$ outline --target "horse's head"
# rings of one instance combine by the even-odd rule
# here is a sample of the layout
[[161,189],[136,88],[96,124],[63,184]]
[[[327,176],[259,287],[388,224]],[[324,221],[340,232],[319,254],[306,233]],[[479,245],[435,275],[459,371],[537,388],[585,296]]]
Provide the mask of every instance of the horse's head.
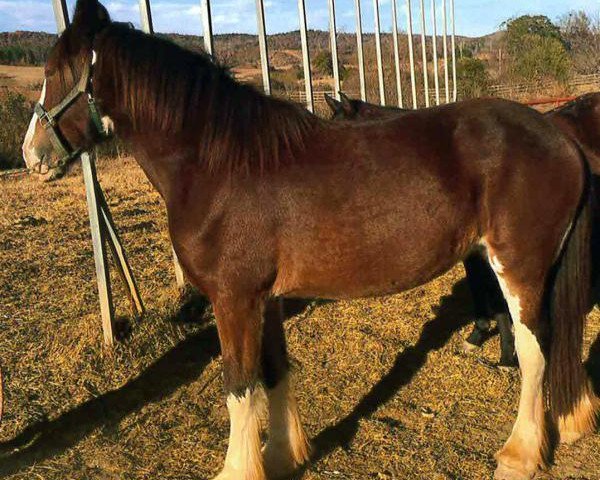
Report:
[[35,105],[35,111],[29,125],[22,148],[24,161],[29,170],[47,176],[63,173],[69,165],[83,151],[101,140],[106,129],[100,116],[93,94],[93,71],[95,60],[95,54],[93,47],[95,36],[111,23],[107,10],[96,0],[78,0],[72,24],[68,27],[51,50],[45,68],[45,77],[39,102]]
[[324,95],[326,103],[332,111],[332,120],[348,120],[357,118],[358,114],[357,101],[353,100],[346,96],[343,92],[339,92],[340,100],[337,100],[325,93]]
[[361,100],[351,99],[343,93],[339,92],[340,98],[339,102],[325,93],[325,99],[333,114],[331,120],[369,120],[382,119],[397,116],[398,114],[410,112],[413,110],[394,107],[384,106],[372,104]]

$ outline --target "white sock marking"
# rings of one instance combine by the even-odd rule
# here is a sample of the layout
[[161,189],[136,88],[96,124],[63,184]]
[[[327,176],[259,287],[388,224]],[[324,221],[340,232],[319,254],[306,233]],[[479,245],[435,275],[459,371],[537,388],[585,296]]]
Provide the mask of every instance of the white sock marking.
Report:
[[216,479],[264,480],[265,476],[262,461],[260,435],[260,413],[264,399],[264,393],[258,388],[248,389],[241,398],[230,394],[227,400],[227,405],[230,417],[230,430],[229,443],[223,470]]
[[518,413],[511,435],[504,446],[514,442],[519,442],[522,449],[528,449],[530,452],[523,452],[523,457],[528,459],[535,458],[536,463],[541,460],[540,456],[544,435],[543,378],[545,366],[545,360],[538,341],[533,333],[521,320],[522,309],[520,299],[517,294],[513,294],[506,280],[503,276],[504,268],[497,256],[490,253],[489,258],[490,264],[496,275],[512,316],[515,334],[515,345],[522,375],[522,382]]

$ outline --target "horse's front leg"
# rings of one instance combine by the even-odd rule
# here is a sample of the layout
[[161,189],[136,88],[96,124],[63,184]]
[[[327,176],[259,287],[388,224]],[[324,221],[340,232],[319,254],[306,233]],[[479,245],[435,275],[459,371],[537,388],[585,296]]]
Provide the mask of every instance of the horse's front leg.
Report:
[[310,447],[302,425],[293,390],[283,324],[284,316],[283,308],[271,301],[266,310],[263,334],[262,356],[263,370],[269,405],[269,436],[264,452],[265,469],[271,480],[286,477],[309,459]]
[[230,422],[230,434],[224,468],[215,480],[266,480],[262,459],[260,435],[260,414],[264,409],[264,396],[261,371],[261,345],[264,299],[234,295],[217,298],[213,303],[223,357],[224,379]]

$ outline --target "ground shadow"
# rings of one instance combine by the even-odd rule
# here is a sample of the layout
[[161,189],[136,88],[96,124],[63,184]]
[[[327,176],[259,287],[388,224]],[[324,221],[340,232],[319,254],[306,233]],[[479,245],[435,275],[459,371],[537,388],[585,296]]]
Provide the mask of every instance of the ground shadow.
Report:
[[[13,474],[29,466],[61,453],[74,445],[100,426],[115,426],[124,418],[149,403],[159,401],[171,394],[181,386],[196,380],[210,361],[220,353],[216,327],[208,324],[200,331],[187,338],[148,367],[141,375],[120,388],[85,402],[51,421],[41,421],[30,426],[13,439],[0,444],[0,476]],[[172,319],[181,321],[190,310],[201,307],[189,304],[199,301],[191,298]]]
[[[210,361],[220,353],[217,331],[213,324],[206,324],[203,328],[183,341],[152,364],[139,376],[120,388],[85,402],[51,421],[40,421],[28,427],[13,439],[0,444],[0,477],[16,473],[30,466],[59,454],[72,447],[99,427],[114,427],[124,418],[150,403],[159,401],[173,393],[180,387],[198,379]],[[324,457],[338,446],[348,446],[356,433],[360,419],[369,416],[380,406],[387,402],[402,386],[406,385],[426,362],[428,352],[438,349],[445,345],[455,331],[469,322],[471,305],[466,281],[461,281],[454,286],[452,294],[443,298],[437,310],[436,318],[425,325],[416,344],[400,353],[391,369],[358,404],[349,415],[337,424],[324,430],[314,439],[315,453],[314,460]],[[188,322],[198,318],[209,319],[206,300],[197,295],[190,295],[171,320],[179,322]],[[316,304],[306,300],[286,300],[284,308],[286,318],[299,314]]]
[[[198,332],[187,338],[148,367],[140,375],[122,387],[85,402],[51,421],[46,420],[38,422],[28,427],[14,438],[6,442],[0,443],[0,477],[16,473],[30,466],[59,454],[76,444],[99,427],[114,427],[124,418],[150,403],[159,401],[175,392],[178,388],[199,378],[210,361],[220,354],[220,349],[216,327],[208,322],[210,318],[207,299],[197,294],[187,295],[177,313],[168,320],[176,322],[197,323],[200,318],[205,326]],[[301,313],[313,303],[305,300],[285,300],[284,309],[286,318]]]
[[335,425],[325,428],[313,440],[313,453],[311,461],[317,461],[326,456],[338,447],[347,448],[354,438],[359,427],[360,420],[369,417],[381,406],[388,402],[402,387],[407,385],[426,362],[429,352],[440,349],[447,343],[454,333],[472,321],[472,303],[469,288],[464,279],[455,284],[451,294],[443,297],[436,309],[436,317],[424,325],[419,338],[415,345],[408,347],[398,354],[393,365],[386,375],[365,395],[349,414]]

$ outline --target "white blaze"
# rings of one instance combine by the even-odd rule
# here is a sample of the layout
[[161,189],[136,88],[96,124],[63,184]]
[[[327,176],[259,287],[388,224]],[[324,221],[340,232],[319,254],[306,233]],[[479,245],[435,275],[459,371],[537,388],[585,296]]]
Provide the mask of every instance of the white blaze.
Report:
[[[34,113],[30,121],[24,140],[22,148],[23,158],[26,164],[27,168],[32,168],[39,164],[40,160],[37,156],[32,144],[38,122],[38,116]],[[42,106],[44,104],[46,93],[46,80],[44,80],[41,94],[39,102]]]

